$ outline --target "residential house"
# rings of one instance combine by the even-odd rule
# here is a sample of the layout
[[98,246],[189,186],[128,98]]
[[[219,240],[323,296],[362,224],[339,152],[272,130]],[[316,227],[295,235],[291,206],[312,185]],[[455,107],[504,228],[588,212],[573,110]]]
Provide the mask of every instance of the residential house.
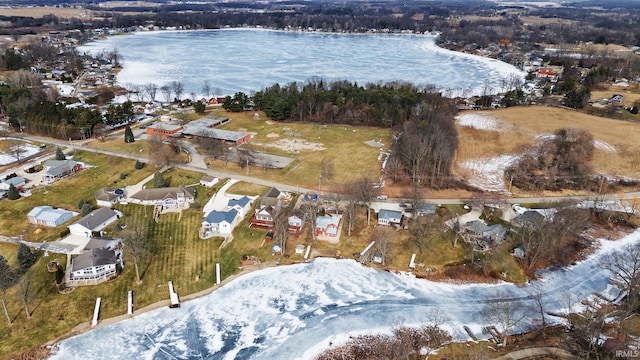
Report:
[[228,201],[227,210],[236,210],[239,214],[241,218],[244,218],[247,214],[251,207],[251,203],[252,201],[249,197],[245,196],[242,197],[238,199],[232,199]]
[[79,255],[72,260],[71,269],[69,276],[69,281],[70,285],[90,285],[99,283],[107,280],[117,274],[117,260],[116,251],[105,248],[95,248]]
[[419,203],[416,208],[416,214],[420,216],[428,215],[432,215],[436,213],[436,206],[435,204],[425,203]]
[[219,178],[207,175],[206,175],[201,178],[200,183],[203,186],[210,188],[212,187],[219,182]]
[[124,189],[116,189],[108,187],[99,189],[94,195],[96,200],[96,205],[103,207],[111,207],[117,203],[124,198],[125,194]]
[[196,189],[182,186],[170,187],[160,188],[144,189],[128,197],[128,201],[132,203],[144,205],[160,206],[164,209],[181,209],[189,207],[189,205],[195,201]]
[[340,215],[325,215],[323,216],[318,216],[316,219],[315,233],[319,236],[337,237],[340,223],[341,217]]
[[280,198],[283,193],[275,187],[271,187],[259,200],[258,207],[261,208],[268,206],[272,206],[279,210],[282,205]]
[[546,219],[540,212],[532,210],[528,210],[523,213],[519,215],[512,219],[511,223],[515,226],[523,228],[534,229],[538,228],[541,223]]
[[0,182],[0,190],[8,191],[11,185],[14,185],[15,188],[19,190],[26,184],[26,180],[22,177],[18,176],[16,176],[9,179],[3,180],[5,181]]
[[287,228],[288,232],[294,234],[297,238],[302,230],[306,218],[306,214],[301,211],[295,211],[292,215],[288,217],[288,226]]
[[390,210],[386,209],[380,209],[378,213],[378,224],[386,226],[400,226],[402,222],[403,215],[401,211]]
[[230,235],[238,217],[238,212],[234,209],[227,211],[221,211],[213,210],[207,215],[201,225],[200,236],[203,239],[218,235]]
[[466,233],[472,236],[477,240],[480,240],[484,242],[486,246],[491,245],[498,245],[503,241],[506,234],[506,230],[501,224],[496,224],[488,226],[483,222],[479,220],[475,220],[467,223],[462,226],[462,230]]
[[95,232],[100,231],[112,223],[119,219],[120,215],[119,213],[109,208],[103,207],[93,211],[76,222],[68,226],[70,233],[74,235],[79,235],[87,237],[92,237],[92,233]]
[[276,208],[270,205],[268,205],[256,211],[250,220],[250,227],[255,227],[260,228],[271,229],[275,224],[275,219],[277,212]]
[[48,160],[43,164],[42,181],[45,184],[51,184],[58,180],[63,178],[74,174],[82,169],[82,164],[79,163],[72,160]]
[[70,211],[63,209],[54,208],[50,206],[35,206],[27,215],[28,221],[32,224],[41,225],[51,227],[56,227],[64,223],[69,220],[78,215],[78,213]]

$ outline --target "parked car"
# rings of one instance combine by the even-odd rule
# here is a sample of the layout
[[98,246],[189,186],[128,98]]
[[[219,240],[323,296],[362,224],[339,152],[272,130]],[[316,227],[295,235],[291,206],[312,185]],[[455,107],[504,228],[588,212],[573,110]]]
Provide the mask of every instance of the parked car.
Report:
[[388,196],[386,195],[378,195],[377,198],[379,200],[387,200],[388,198]]

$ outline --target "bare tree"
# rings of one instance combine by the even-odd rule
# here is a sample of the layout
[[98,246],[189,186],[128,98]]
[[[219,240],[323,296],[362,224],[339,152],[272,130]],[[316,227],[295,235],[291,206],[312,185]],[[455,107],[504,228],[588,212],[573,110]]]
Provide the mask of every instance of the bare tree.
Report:
[[29,307],[29,302],[33,299],[34,293],[33,295],[32,279],[30,273],[25,273],[21,278],[19,283],[20,285],[20,291],[19,295],[24,307],[27,318],[31,318],[32,314]]
[[104,141],[106,136],[108,132],[108,129],[106,124],[102,122],[101,122],[97,124],[96,124],[93,129],[93,133],[100,141]]
[[619,250],[603,255],[598,261],[599,266],[603,269],[611,273],[612,279],[614,283],[618,284],[622,291],[626,293],[627,312],[630,313],[636,311],[639,304],[640,288],[640,243],[634,243],[626,246]]
[[122,239],[125,245],[124,249],[133,259],[136,276],[136,282],[141,284],[142,280],[140,269],[149,259],[152,252],[152,245],[150,240],[148,237],[147,228],[144,224],[138,223],[128,224],[128,225],[122,233]]
[[273,238],[274,242],[280,245],[282,256],[285,252],[286,242],[288,235],[288,214],[284,208],[280,208],[276,213],[274,217]]
[[502,345],[505,346],[508,344],[508,340],[509,332],[526,318],[526,313],[523,305],[520,300],[509,298],[509,294],[503,293],[498,295],[495,299],[489,299],[486,304],[482,314],[485,320],[491,323],[497,323],[500,329],[502,340]]
[[390,228],[386,227],[378,227],[373,230],[370,237],[370,240],[375,242],[375,247],[377,251],[381,253],[382,259],[382,265],[386,265],[387,260],[391,260],[391,254],[393,247],[392,240],[396,235],[394,230]]
[[147,152],[152,163],[153,163],[159,168],[170,165],[175,157],[175,153],[169,145],[165,144],[165,139],[158,135],[154,135],[149,137],[146,143],[147,148]]
[[158,89],[158,85],[154,83],[148,83],[144,85],[144,87],[145,91],[149,98],[149,101],[155,101],[156,96]]
[[370,223],[371,215],[371,203],[376,197],[379,193],[379,185],[371,179],[369,175],[363,175],[360,179],[353,184],[353,190],[357,200],[366,207],[367,211],[367,225],[371,224]]
[[539,317],[539,328],[541,329],[543,337],[545,337],[547,325],[547,319],[546,315],[547,301],[546,295],[542,286],[540,282],[536,282],[530,286],[529,291],[529,296],[533,301],[531,308],[532,313]]
[[5,315],[7,319],[9,325],[12,325],[12,320],[9,314],[7,307],[7,302],[6,293],[9,288],[15,284],[16,276],[15,272],[9,265],[6,259],[0,254],[0,299],[2,303]]
[[14,140],[10,140],[10,151],[11,155],[15,158],[18,163],[22,162],[23,158],[23,154],[27,152],[27,149],[26,144],[24,141],[16,139],[12,139]]
[[132,85],[132,90],[135,95],[136,101],[140,102],[144,101],[145,95],[145,90],[143,86],[138,84],[134,84],[136,85]]
[[204,96],[208,101],[210,96],[211,91],[211,87],[209,81],[210,80],[204,80],[203,85],[201,90]]
[[177,101],[180,101],[183,93],[184,91],[184,87],[182,83],[177,81],[173,81],[171,84],[171,88],[176,97]]
[[320,177],[324,179],[329,180],[333,178],[334,174],[334,159],[326,156],[322,158],[320,165]]
[[167,85],[164,85],[159,88],[164,97],[164,98],[167,103],[171,103],[172,99],[172,89],[171,87]]
[[306,201],[301,205],[300,210],[304,212],[306,220],[310,223],[310,227],[312,234],[312,239],[315,240],[316,238],[316,233],[315,231],[316,219],[318,215],[319,207],[318,201],[311,200],[310,201]]

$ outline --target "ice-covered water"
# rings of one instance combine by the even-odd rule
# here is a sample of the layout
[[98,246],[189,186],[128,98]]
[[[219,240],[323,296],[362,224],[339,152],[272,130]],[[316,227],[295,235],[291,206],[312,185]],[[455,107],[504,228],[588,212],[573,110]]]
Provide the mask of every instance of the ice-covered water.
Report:
[[[485,90],[485,81],[494,90],[501,90],[501,80],[513,74],[523,76],[522,72],[509,64],[491,59],[441,49],[435,45],[435,37],[431,35],[352,35],[320,33],[274,31],[253,29],[225,29],[219,30],[138,32],[133,34],[115,36],[89,43],[79,48],[81,52],[95,54],[107,50],[118,50],[124,68],[116,77],[122,85],[154,83],[161,86],[178,80],[185,87],[184,98],[194,92],[199,98],[205,80],[209,81],[212,92],[218,95],[231,95],[238,91],[249,94],[277,83],[304,82],[314,77],[329,80],[346,80],[360,84],[396,81],[408,81],[420,86],[432,85],[455,96],[477,94]],[[156,99],[164,100],[159,91]]]
[[[405,273],[396,274],[364,267],[352,260],[317,259],[310,263],[263,269],[237,278],[205,297],[185,303],[178,309],[163,308],[64,340],[54,359],[310,359],[332,342],[338,342],[349,334],[384,331],[399,322],[410,325],[427,321],[432,311],[437,308],[446,318],[444,325],[458,339],[469,339],[462,327],[467,324],[478,336],[486,323],[481,315],[486,300],[495,298],[521,300],[527,305],[531,285],[519,287],[508,283],[455,285],[422,280]],[[610,288],[607,274],[596,265],[598,256],[640,239],[640,231],[616,241],[601,240],[599,249],[588,259],[566,269],[546,274],[540,282],[547,300],[546,311],[565,312],[565,292],[570,292],[575,300],[584,298],[595,292],[607,293]]]

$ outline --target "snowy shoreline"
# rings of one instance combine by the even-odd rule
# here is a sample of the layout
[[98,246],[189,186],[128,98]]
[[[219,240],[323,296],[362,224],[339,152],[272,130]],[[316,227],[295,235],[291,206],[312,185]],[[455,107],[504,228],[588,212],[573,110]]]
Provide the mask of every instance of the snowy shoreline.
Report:
[[[161,308],[63,340],[52,359],[78,359],[90,357],[135,355],[148,358],[165,354],[177,357],[190,357],[197,353],[220,359],[239,357],[243,358],[277,359],[284,352],[296,359],[308,359],[328,348],[330,343],[337,345],[356,334],[385,332],[401,318],[409,326],[426,322],[429,311],[439,309],[447,318],[443,326],[451,332],[456,341],[469,340],[463,329],[465,325],[479,335],[484,322],[480,315],[485,301],[498,297],[526,301],[533,283],[540,283],[548,297],[548,311],[562,313],[566,311],[562,296],[565,291],[571,291],[578,299],[586,299],[595,293],[614,294],[608,274],[596,264],[600,256],[640,240],[640,231],[636,231],[617,240],[598,239],[597,249],[588,258],[561,270],[544,272],[540,280],[521,286],[503,282],[496,284],[448,284],[419,279],[407,272],[392,273],[363,266],[352,260],[319,258],[310,263],[265,268],[248,273],[242,273],[203,297],[184,303],[180,309]],[[117,341],[104,342],[100,340],[115,336]],[[572,311],[579,310],[581,305],[577,301]]]

